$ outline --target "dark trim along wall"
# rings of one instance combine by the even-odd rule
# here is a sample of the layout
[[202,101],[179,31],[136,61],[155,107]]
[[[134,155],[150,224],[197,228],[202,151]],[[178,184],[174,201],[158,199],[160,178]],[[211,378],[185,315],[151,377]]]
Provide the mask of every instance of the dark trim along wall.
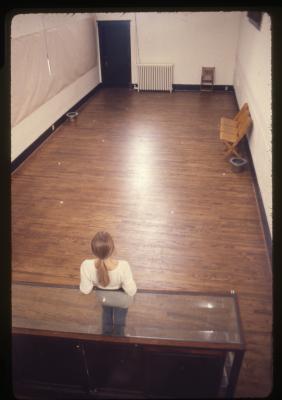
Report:
[[[265,210],[260,189],[258,182],[254,165],[249,145],[248,139],[245,137],[242,142],[243,146],[243,150],[249,163],[249,167],[251,174],[253,180],[257,203],[258,204],[259,212],[263,229],[264,237],[268,253],[270,264],[272,264],[272,240]],[[234,92],[235,100],[239,111],[239,107],[240,109],[237,99],[235,90]]]
[[[197,84],[173,84],[172,86],[174,91],[200,91],[201,87],[201,85]],[[214,85],[213,88],[214,91],[229,91],[234,92],[234,89],[232,85]],[[137,88],[138,86],[137,82],[130,85],[133,88]]]
[[102,85],[100,83],[85,96],[80,100],[72,107],[62,116],[56,121],[54,123],[52,128],[52,126],[50,127],[44,132],[26,149],[14,160],[11,163],[11,172],[13,172],[31,153],[36,150],[36,148],[48,138],[67,118],[66,115],[68,112],[75,111],[84,103],[91,97],[100,89]]
[[250,171],[253,179],[256,196],[257,201],[259,209],[261,220],[263,227],[264,235],[267,247],[270,263],[272,263],[272,240],[269,227],[265,210],[262,198],[260,189],[258,183],[254,166],[249,146],[248,141],[249,140],[245,139],[244,144],[249,162],[250,164]]
[[[178,91],[198,91],[201,89],[201,85],[195,84],[173,84],[173,90]],[[213,91],[229,91],[234,92],[234,89],[232,85],[214,85],[213,87]]]
[[[256,196],[263,228],[265,240],[271,264],[272,260],[272,240],[268,224],[264,206],[262,199],[251,154],[247,138],[244,142],[244,150],[249,163],[250,171],[253,179]],[[54,123],[54,129],[50,127],[22,153],[11,163],[11,171],[13,172],[35,149],[48,137],[54,132],[56,128],[66,120],[66,114],[65,114]],[[77,110],[80,106],[96,93],[99,89],[103,87],[103,83],[100,83],[68,111],[68,112]],[[173,90],[178,91],[200,91],[200,85],[179,84],[173,84]],[[239,107],[233,85],[214,85],[214,91],[226,91],[233,92],[234,94],[238,109],[239,111]],[[132,89],[137,85],[132,84]]]

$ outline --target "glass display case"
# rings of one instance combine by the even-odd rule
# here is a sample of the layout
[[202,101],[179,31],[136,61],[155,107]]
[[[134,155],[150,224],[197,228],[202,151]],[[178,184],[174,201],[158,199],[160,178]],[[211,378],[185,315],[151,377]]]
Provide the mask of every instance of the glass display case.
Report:
[[[69,393],[84,393],[85,398],[121,397],[127,395],[134,398],[213,397],[233,397],[245,349],[237,297],[235,293],[205,293],[182,291],[156,291],[142,290],[138,291],[132,303],[128,305],[124,330],[105,334],[103,324],[103,306],[109,306],[107,298],[108,293],[94,291],[87,295],[82,294],[78,288],[72,287],[41,286],[28,284],[12,284],[12,307],[14,384],[18,391],[32,389],[42,390],[48,386],[48,391],[54,385],[56,394],[60,385],[61,395],[68,386]],[[71,364],[73,370],[68,373]]]

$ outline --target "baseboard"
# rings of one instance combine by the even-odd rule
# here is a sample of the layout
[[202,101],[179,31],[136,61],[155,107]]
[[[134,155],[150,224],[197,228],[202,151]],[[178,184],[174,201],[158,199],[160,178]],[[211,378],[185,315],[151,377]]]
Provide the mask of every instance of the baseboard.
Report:
[[[264,205],[260,189],[258,182],[254,165],[247,137],[242,140],[243,150],[249,163],[249,167],[251,174],[253,180],[257,203],[258,205],[261,222],[263,230],[264,237],[271,266],[272,264],[272,240],[266,214]],[[235,89],[234,94],[238,112],[240,108],[237,99]]]
[[272,240],[265,210],[260,189],[257,178],[249,145],[247,138],[246,137],[243,141],[243,143],[244,149],[249,163],[249,167],[253,181],[258,206],[262,225],[263,229],[264,236],[271,265],[272,263]]
[[14,160],[11,163],[11,173],[25,160],[37,149],[39,145],[43,143],[67,118],[66,115],[67,112],[75,111],[84,103],[98,91],[102,87],[101,83],[100,83],[73,106],[62,116],[57,120],[30,145]]
[[125,84],[119,83],[110,83],[112,84],[108,83],[103,83],[103,82],[100,84],[102,88],[128,88],[132,89],[134,86],[134,84],[130,83],[123,83]]
[[[201,89],[201,85],[199,84],[174,84],[172,85],[173,91],[200,91]],[[234,92],[234,88],[233,85],[214,85],[213,90],[206,90],[207,92],[214,91],[223,91]],[[131,85],[133,89],[138,89],[138,83],[132,83]]]
[[[176,91],[200,91],[201,87],[201,85],[199,84],[173,84],[173,90]],[[212,90],[210,91],[223,91],[234,92],[234,88],[233,85],[214,85]],[[206,90],[209,91],[211,90]]]

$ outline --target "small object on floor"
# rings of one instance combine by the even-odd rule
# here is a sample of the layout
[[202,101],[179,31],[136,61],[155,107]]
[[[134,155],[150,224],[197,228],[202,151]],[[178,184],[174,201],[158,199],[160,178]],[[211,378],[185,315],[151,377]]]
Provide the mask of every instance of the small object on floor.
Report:
[[66,115],[71,122],[73,122],[78,115],[78,112],[68,112]]
[[229,159],[230,164],[231,162],[231,167],[232,171],[236,173],[241,172],[244,170],[247,164],[247,160],[243,158],[233,157]]

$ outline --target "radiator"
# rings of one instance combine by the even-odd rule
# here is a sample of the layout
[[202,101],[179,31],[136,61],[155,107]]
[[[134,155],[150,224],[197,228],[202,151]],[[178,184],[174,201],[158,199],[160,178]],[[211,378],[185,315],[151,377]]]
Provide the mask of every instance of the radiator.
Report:
[[173,64],[138,64],[138,91],[143,90],[168,91],[172,92],[173,74]]

